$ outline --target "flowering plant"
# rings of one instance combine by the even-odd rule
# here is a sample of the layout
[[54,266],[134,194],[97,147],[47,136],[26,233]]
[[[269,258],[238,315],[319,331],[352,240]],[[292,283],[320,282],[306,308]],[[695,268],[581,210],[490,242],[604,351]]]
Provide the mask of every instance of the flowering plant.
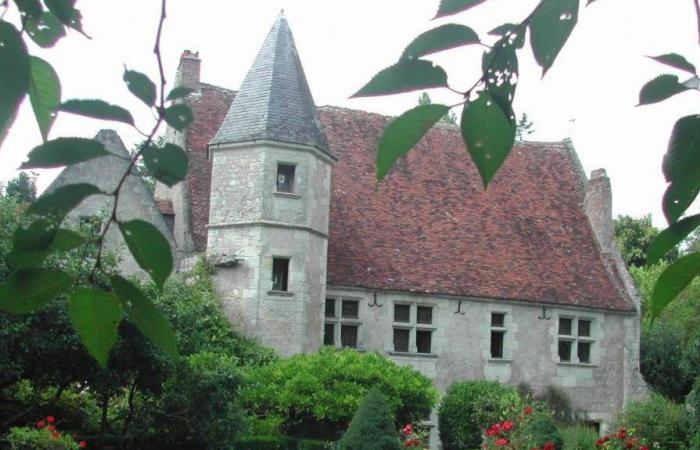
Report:
[[429,443],[429,431],[423,424],[413,424],[409,423],[402,428],[401,433],[404,439],[403,444],[406,447],[414,447],[421,450],[427,450]]
[[26,427],[20,427],[12,428],[9,433],[7,439],[12,450],[38,449],[57,450],[78,450],[88,448],[88,445],[86,441],[77,442],[74,437],[69,434],[60,432],[57,426],[55,416],[49,415],[36,422],[34,428]]
[[[492,424],[484,433],[484,437],[482,443],[482,449],[487,450],[520,450],[525,449],[540,450],[532,444],[532,438],[527,431],[529,425],[533,417],[534,409],[531,405],[527,405],[520,410],[516,410],[516,406],[512,406],[507,416],[513,419]],[[552,442],[546,442],[541,450],[556,450],[556,445]]]
[[634,430],[621,428],[616,432],[602,437],[596,441],[596,447],[599,448],[609,450],[649,450],[649,448],[644,442],[634,435]]

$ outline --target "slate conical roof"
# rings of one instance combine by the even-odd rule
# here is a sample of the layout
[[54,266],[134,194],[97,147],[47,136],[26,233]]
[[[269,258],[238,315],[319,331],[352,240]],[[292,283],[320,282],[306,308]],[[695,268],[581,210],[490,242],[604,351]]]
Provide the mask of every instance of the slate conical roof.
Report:
[[222,144],[263,140],[268,140],[310,145],[329,153],[328,144],[320,123],[317,111],[294,42],[292,34],[284,14],[280,14],[260,50],[253,65],[247,74],[221,126],[210,144]]

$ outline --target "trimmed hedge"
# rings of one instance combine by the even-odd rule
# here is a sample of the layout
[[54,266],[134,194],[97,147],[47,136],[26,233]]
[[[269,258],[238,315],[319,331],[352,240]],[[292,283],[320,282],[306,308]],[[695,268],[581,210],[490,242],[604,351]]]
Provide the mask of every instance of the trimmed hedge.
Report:
[[338,450],[398,450],[402,448],[387,402],[377,389],[372,388],[357,410],[348,429],[338,443]]

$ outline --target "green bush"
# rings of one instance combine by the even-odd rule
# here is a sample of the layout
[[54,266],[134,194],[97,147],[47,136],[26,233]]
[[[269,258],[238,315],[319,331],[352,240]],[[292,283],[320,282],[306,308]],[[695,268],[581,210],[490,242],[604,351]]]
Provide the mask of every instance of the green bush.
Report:
[[693,388],[686,398],[685,404],[691,419],[691,423],[694,427],[694,431],[700,432],[700,376],[695,381]]
[[448,390],[439,407],[438,413],[440,436],[445,450],[461,450],[478,448],[481,442],[483,431],[492,424],[499,421],[508,407],[512,404],[521,401],[515,388],[502,385],[496,382],[481,380],[473,380],[453,384]]
[[596,450],[595,442],[600,437],[596,431],[589,427],[579,425],[577,426],[571,426],[560,429],[560,434],[563,441],[563,450]]
[[412,368],[399,366],[380,355],[373,353],[360,353],[351,349],[340,351],[325,347],[317,354],[302,354],[265,366],[248,369],[242,402],[254,417],[278,416],[284,418],[282,433],[290,436],[334,440],[340,436],[370,388],[375,387],[385,397],[392,415],[397,418],[396,426],[427,416],[436,401],[437,394],[430,380]]
[[8,445],[11,450],[79,450],[78,443],[68,434],[62,434],[58,437],[54,437],[50,431],[46,428],[38,429],[26,427],[11,428],[7,436]]
[[654,391],[667,397],[677,402],[682,402],[692,387],[693,377],[688,364],[684,363],[686,357],[684,352],[679,353],[668,349],[684,349],[683,330],[676,324],[666,321],[660,321],[652,327],[645,327],[642,332],[640,354],[640,370],[644,378]]
[[661,395],[653,393],[646,399],[628,403],[618,420],[620,426],[627,428],[634,429],[637,435],[646,441],[650,448],[660,448],[664,450],[684,450],[688,448],[691,435],[689,430],[688,415],[683,405],[676,404]]
[[535,416],[528,426],[527,430],[532,440],[532,445],[536,446],[539,448],[543,447],[548,442],[552,442],[558,450],[563,448],[563,440],[558,430],[554,421],[549,415],[539,413],[536,417]]
[[396,428],[386,401],[377,389],[371,389],[353,417],[351,424],[338,443],[338,450],[398,450],[402,448]]

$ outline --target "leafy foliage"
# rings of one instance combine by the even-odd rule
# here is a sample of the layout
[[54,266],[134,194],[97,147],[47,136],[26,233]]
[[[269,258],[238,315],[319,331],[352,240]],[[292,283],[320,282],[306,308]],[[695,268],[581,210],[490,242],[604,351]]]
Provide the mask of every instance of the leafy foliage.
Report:
[[15,199],[21,203],[29,203],[35,200],[37,191],[36,184],[36,176],[33,172],[30,176],[26,171],[21,171],[17,177],[9,181],[5,187],[4,195]]
[[650,448],[662,448],[666,450],[684,450],[688,448],[690,438],[688,417],[683,405],[678,405],[658,394],[652,394],[646,399],[628,403],[618,421],[621,426],[635,430],[639,437],[647,441]]
[[553,419],[549,416],[545,414],[537,414],[528,425],[528,433],[532,439],[532,445],[539,447],[543,447],[549,442],[553,443],[556,448],[563,448],[563,440],[557,428]]
[[572,426],[560,428],[559,432],[563,441],[563,445],[562,450],[596,450],[596,446],[595,443],[599,436],[592,428],[580,425],[576,426]]
[[[636,218],[625,215],[621,215],[616,218],[614,222],[614,235],[616,246],[620,251],[624,261],[631,267],[641,267],[647,265],[647,256],[651,243],[659,235],[659,230],[652,225],[651,215],[646,215],[640,218]],[[671,246],[662,256],[666,262],[671,262],[678,258],[678,249]]]
[[373,388],[369,390],[366,397],[359,406],[353,418],[350,426],[338,443],[338,449],[343,450],[398,450],[402,448],[388,405],[378,390]]

